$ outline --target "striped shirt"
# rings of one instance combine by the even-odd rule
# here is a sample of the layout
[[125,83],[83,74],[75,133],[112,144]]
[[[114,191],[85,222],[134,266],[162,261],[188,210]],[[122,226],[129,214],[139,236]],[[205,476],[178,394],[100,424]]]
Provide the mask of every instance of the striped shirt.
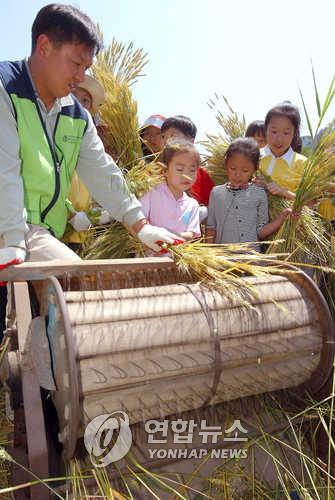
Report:
[[268,223],[269,219],[268,214],[268,202],[266,193],[264,189],[253,184],[249,184],[247,188],[235,190],[229,188],[227,184],[217,186],[212,190],[209,203],[209,211],[207,223],[207,228],[214,229],[216,233],[215,243],[228,243],[251,242],[258,241],[258,235],[263,226]]

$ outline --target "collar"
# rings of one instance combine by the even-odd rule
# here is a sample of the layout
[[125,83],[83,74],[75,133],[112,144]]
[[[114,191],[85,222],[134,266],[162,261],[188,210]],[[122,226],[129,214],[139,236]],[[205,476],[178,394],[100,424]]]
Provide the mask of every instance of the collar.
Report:
[[293,149],[290,146],[287,152],[283,155],[279,157],[274,156],[269,146],[267,144],[261,151],[261,157],[263,158],[267,156],[271,156],[272,158],[276,160],[280,158],[284,160],[289,166],[292,164],[294,153]]
[[241,191],[248,189],[250,187],[251,183],[249,181],[248,183],[236,188],[232,187],[231,186],[229,182],[227,183],[226,184],[226,188],[230,191],[234,192]]
[[169,188],[167,184],[165,182],[163,185],[162,183],[162,188],[168,195],[169,196],[177,203],[180,203],[184,201],[188,197],[186,193],[184,191],[180,198],[176,199],[172,192]]
[[[57,97],[53,106],[50,110],[49,113],[53,111],[58,109],[58,110],[63,107],[69,106],[74,104],[74,102],[73,98],[71,94],[68,94],[68,95],[64,97]],[[39,95],[31,74],[28,62],[28,61],[27,57],[24,61],[28,75],[32,85],[34,92],[36,98],[41,105],[46,109],[45,105]]]

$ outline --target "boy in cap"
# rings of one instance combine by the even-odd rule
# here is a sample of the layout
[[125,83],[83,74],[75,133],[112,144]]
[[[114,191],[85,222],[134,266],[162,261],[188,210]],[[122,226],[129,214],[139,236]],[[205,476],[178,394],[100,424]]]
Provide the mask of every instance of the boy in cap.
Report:
[[143,151],[145,156],[159,153],[163,148],[164,145],[161,133],[161,127],[164,121],[165,121],[165,117],[159,114],[155,114],[148,117],[144,122],[141,128],[140,135],[144,145]]
[[[188,117],[181,115],[176,115],[165,120],[161,127],[161,132],[164,144],[171,139],[176,139],[180,138],[194,143],[197,131],[195,124]],[[197,200],[199,204],[208,207],[210,192],[215,185],[207,172],[204,168],[200,167],[197,170],[197,175],[196,180],[189,193]],[[200,217],[202,221],[207,215],[207,210],[203,209],[202,208]]]

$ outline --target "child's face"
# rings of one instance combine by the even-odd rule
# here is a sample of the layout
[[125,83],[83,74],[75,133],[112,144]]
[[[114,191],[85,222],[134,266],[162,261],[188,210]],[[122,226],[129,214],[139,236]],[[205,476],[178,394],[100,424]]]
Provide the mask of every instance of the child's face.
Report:
[[156,127],[152,126],[148,126],[143,130],[142,137],[143,139],[147,144],[153,153],[157,153],[161,151],[162,150],[164,145],[160,129]]
[[292,142],[294,136],[295,130],[294,126],[290,120],[286,117],[282,116],[276,116],[270,119],[266,132],[267,145],[268,144],[273,154],[277,157],[282,156],[289,148]]
[[258,143],[259,149],[262,149],[266,144],[266,139],[264,135],[260,132],[256,132],[253,138]]
[[237,188],[241,187],[249,182],[253,175],[256,169],[252,161],[248,157],[243,154],[239,153],[235,153],[227,160],[225,165],[226,167],[228,179],[232,187]]
[[177,199],[181,197],[183,192],[188,190],[195,182],[198,164],[196,156],[190,152],[179,152],[173,156],[168,165],[166,175],[166,181],[168,186],[176,198]]
[[85,89],[81,87],[78,87],[73,93],[77,98],[84,108],[87,109],[91,114],[92,112],[92,98],[89,92]]

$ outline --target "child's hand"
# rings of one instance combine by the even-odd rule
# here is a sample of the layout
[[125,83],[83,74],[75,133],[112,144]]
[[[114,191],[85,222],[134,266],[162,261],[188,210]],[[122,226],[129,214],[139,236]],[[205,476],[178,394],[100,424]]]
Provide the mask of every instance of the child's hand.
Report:
[[179,235],[182,241],[189,241],[195,239],[195,233],[191,231],[186,231],[179,233]]
[[297,212],[293,212],[291,208],[285,208],[279,215],[280,219],[281,219],[283,223],[288,217],[293,216],[292,214]]
[[301,215],[301,210],[297,211],[292,211],[291,217],[294,219],[299,219],[299,218]]
[[300,217],[301,213],[301,211],[294,211],[290,208],[286,208],[278,216],[281,222],[281,225],[288,217],[292,217],[293,219],[297,219]]
[[291,218],[295,219],[299,219],[299,216],[300,218],[302,212],[301,210],[295,211],[294,211],[290,208],[288,208],[281,212],[280,216],[283,217],[283,221],[290,216]]
[[266,184],[265,178],[261,175],[257,175],[256,177],[252,179],[252,182],[256,185],[263,188],[267,185]]
[[286,190],[279,186],[277,183],[273,182],[270,182],[266,184],[267,191],[268,190],[272,195],[281,196],[285,196],[286,192]]
[[317,202],[317,200],[311,200],[307,202],[306,205],[306,206],[310,208],[314,208],[316,206]]

